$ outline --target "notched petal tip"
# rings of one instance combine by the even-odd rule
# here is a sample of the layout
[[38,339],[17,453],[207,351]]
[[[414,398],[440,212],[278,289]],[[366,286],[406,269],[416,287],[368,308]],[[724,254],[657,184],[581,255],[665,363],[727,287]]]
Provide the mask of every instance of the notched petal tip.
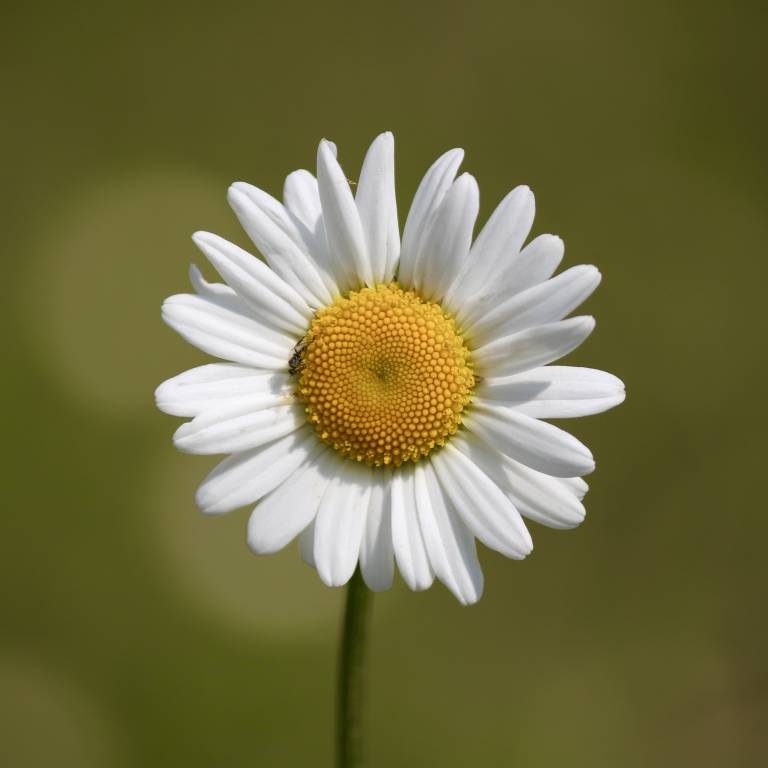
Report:
[[602,281],[602,274],[596,266],[592,265],[579,265],[570,269],[577,270],[582,274],[589,291],[582,301],[585,301],[595,291]]
[[574,529],[583,523],[586,517],[586,508],[579,502],[580,511],[578,515],[571,519],[567,520],[562,520],[559,528],[562,530],[569,530]]
[[617,397],[620,394],[626,397],[626,386],[623,380],[614,374],[606,371],[601,372],[604,374],[606,378],[611,384],[615,388]]
[[329,572],[318,563],[317,568],[318,574],[322,582],[327,586],[332,588],[341,587],[347,584],[351,577],[351,575],[346,576],[331,572]]
[[186,422],[177,428],[172,437],[175,448],[181,452],[191,454],[197,453],[194,443],[194,432],[192,429],[191,422]]
[[235,182],[228,187],[227,194],[227,199],[230,205],[236,210],[248,203],[248,197],[244,190],[239,185],[243,182]]
[[482,596],[482,589],[478,593],[471,595],[458,594],[454,592],[452,592],[461,606],[466,607],[470,607],[478,603]]
[[318,161],[322,153],[323,154],[330,154],[336,160],[338,153],[336,144],[332,141],[323,138],[319,143],[318,148]]
[[[165,299],[161,306],[161,318],[169,327],[173,328],[173,315],[177,306],[182,303],[181,297],[185,294],[175,294]],[[194,270],[191,268],[195,265],[191,265],[190,270],[190,279],[196,276]]]
[[217,498],[212,494],[202,485],[195,493],[194,502],[202,514],[211,516],[221,514],[224,510],[217,509]]
[[547,238],[552,248],[557,247],[564,253],[565,248],[565,244],[563,239],[559,235],[551,234],[543,234],[538,237]]
[[335,177],[344,176],[337,159],[336,152],[331,149],[336,147],[326,140],[322,140],[318,146],[317,157],[317,178],[322,190],[323,179],[332,179]]
[[524,522],[522,526],[522,539],[517,556],[513,559],[520,560],[524,560],[533,552],[534,546],[533,542],[528,526]]

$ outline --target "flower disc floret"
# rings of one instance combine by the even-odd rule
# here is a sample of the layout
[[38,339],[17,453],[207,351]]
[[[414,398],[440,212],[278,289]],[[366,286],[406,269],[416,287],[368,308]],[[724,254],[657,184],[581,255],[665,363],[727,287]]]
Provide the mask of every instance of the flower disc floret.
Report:
[[456,432],[475,383],[468,349],[453,319],[447,316],[438,304],[422,300],[415,292],[401,289],[395,282],[364,288],[337,299],[317,313],[309,328],[298,374],[298,393],[320,438],[346,456],[374,466],[397,465],[409,460],[418,461]]

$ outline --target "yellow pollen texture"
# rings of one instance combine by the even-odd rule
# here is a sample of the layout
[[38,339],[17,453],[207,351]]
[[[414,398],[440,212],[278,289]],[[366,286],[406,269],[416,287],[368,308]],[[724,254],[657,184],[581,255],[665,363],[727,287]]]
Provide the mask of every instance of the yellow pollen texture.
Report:
[[319,311],[310,326],[298,371],[298,393],[321,439],[346,456],[375,466],[398,465],[407,460],[417,461],[455,432],[474,385],[474,378],[467,348],[453,321],[445,315],[439,305],[421,300],[414,292],[401,289],[395,282],[351,293]]

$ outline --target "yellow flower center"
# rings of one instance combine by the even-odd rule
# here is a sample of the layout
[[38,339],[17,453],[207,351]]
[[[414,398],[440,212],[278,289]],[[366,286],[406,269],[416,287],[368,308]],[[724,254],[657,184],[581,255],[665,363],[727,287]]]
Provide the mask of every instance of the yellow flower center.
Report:
[[445,315],[440,306],[422,299],[392,282],[350,293],[317,312],[303,344],[298,347],[291,367],[298,372],[298,393],[320,438],[346,456],[374,465],[395,465],[427,455],[436,446],[442,446],[459,425],[475,382],[468,350],[453,320]]

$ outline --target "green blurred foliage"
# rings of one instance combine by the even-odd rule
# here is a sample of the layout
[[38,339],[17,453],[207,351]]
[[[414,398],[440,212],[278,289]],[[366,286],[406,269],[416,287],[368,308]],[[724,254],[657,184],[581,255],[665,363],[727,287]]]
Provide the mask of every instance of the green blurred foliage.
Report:
[[223,200],[228,182],[244,178],[278,195],[286,172],[313,165],[317,140],[337,140],[348,175],[355,178],[367,143],[382,129],[395,131],[401,219],[420,176],[440,151],[462,145],[483,193],[482,218],[511,186],[526,182],[538,193],[537,231],[564,236],[567,264],[596,263],[606,279],[586,309],[598,317],[598,330],[570,362],[610,369],[628,382],[628,401],[614,412],[569,425],[598,457],[585,524],[573,533],[534,528],[535,554],[521,565],[484,552],[487,592],[478,606],[464,610],[439,586],[416,596],[400,585],[375,600],[368,716],[371,766],[764,766],[768,715],[764,463],[764,407],[755,401],[767,375],[763,301],[766,276],[766,5],[759,3],[608,2],[386,3],[43,3],[4,2],[0,18],[3,263],[3,510],[0,519],[0,764],[4,766],[330,766],[335,638],[341,594],[324,588],[293,550],[265,560],[250,556],[244,542],[245,512],[207,521],[192,506],[193,489],[212,462],[175,454],[170,441],[173,420],[154,411],[151,392],[161,380],[203,359],[159,323],[161,298],[186,289],[186,264],[199,258],[187,236],[202,227],[246,244]]

